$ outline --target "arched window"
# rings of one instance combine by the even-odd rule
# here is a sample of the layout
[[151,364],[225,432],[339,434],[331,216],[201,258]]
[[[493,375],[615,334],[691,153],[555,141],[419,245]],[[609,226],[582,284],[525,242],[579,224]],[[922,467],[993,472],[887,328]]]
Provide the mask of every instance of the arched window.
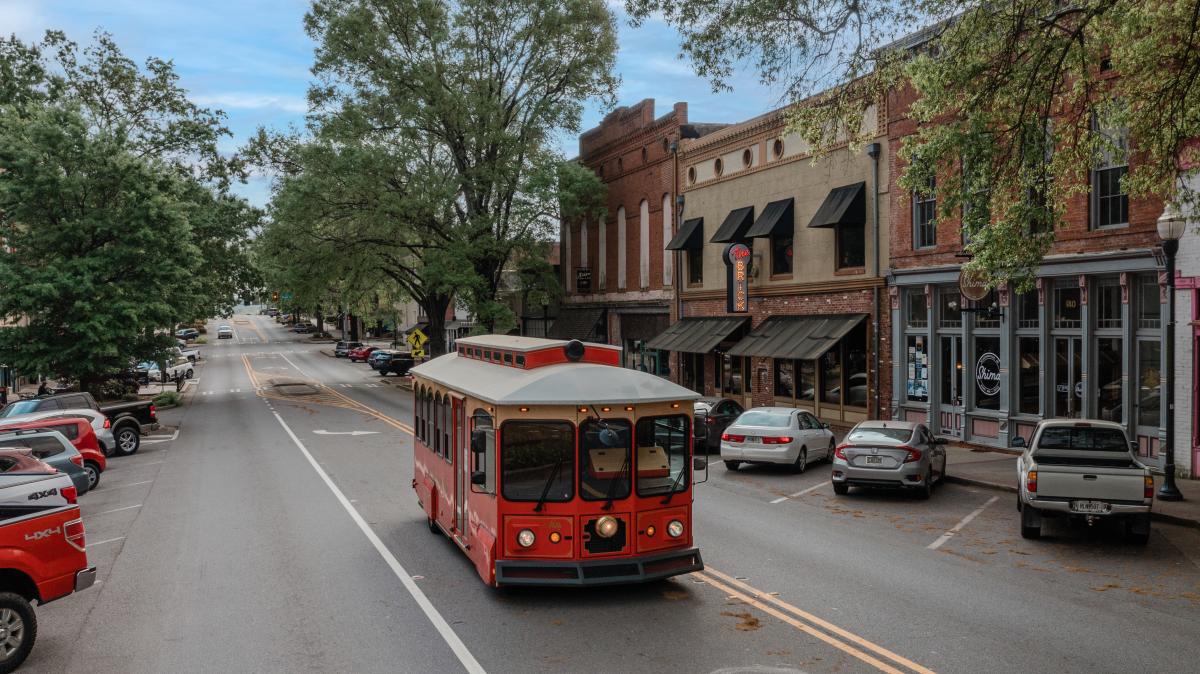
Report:
[[434,396],[431,407],[433,422],[433,426],[431,430],[433,437],[433,441],[432,445],[435,452],[440,456],[442,451],[440,439],[441,435],[441,420],[440,416],[441,396],[439,392]]
[[663,193],[662,198],[662,221],[661,225],[662,235],[662,243],[659,247],[662,251],[662,283],[664,287],[671,287],[673,280],[673,251],[666,249],[666,243],[672,240],[672,229],[673,213],[670,195]]
[[451,399],[448,393],[443,398],[442,413],[443,417],[442,430],[442,439],[443,455],[447,461],[452,461],[452,447],[450,442],[453,424]]
[[416,386],[414,389],[414,432],[418,440],[424,440],[423,430],[424,419],[423,414],[423,408],[424,386]]
[[624,290],[626,287],[627,276],[626,269],[627,233],[625,209],[622,205],[617,212],[617,290]]
[[639,288],[644,289],[649,288],[650,278],[650,221],[648,200],[642,199],[639,206]]
[[432,449],[431,426],[433,422],[431,412],[432,390],[430,387],[426,387],[422,402],[424,422],[423,427],[423,440],[429,449]]

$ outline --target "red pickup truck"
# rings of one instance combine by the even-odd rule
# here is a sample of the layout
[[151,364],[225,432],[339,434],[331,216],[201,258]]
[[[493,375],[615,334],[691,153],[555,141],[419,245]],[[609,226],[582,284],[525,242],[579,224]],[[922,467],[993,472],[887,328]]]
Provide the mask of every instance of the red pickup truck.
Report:
[[32,649],[37,635],[37,622],[32,603],[44,604],[89,587],[95,582],[96,568],[88,566],[85,548],[85,531],[76,500],[76,490],[70,478],[33,457],[27,449],[0,450],[0,674],[11,672],[21,665]]

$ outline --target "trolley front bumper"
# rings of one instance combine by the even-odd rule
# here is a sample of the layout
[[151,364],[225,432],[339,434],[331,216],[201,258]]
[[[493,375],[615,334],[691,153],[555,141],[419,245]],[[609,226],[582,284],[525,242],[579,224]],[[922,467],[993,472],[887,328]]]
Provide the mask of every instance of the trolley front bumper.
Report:
[[590,586],[639,583],[702,570],[704,566],[698,549],[692,548],[644,556],[569,562],[540,560],[496,560],[496,581],[498,586],[528,585],[551,586]]

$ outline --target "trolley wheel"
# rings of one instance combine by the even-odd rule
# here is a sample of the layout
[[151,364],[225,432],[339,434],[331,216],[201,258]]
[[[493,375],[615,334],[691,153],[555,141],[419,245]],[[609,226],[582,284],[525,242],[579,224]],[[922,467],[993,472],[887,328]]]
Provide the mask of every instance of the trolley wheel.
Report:
[[441,530],[436,522],[433,518],[427,518],[427,521],[430,532],[436,535],[441,535]]

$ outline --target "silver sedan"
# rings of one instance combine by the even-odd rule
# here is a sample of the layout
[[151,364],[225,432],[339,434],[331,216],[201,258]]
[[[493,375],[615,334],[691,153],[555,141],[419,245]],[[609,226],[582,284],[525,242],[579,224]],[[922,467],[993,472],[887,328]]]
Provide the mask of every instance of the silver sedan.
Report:
[[807,411],[784,407],[758,407],[744,412],[728,426],[721,437],[720,455],[728,470],[737,470],[742,463],[765,463],[790,465],[795,472],[803,472],[809,463],[830,458],[835,447],[834,437],[828,426]]
[[946,472],[945,440],[934,437],[925,424],[899,421],[866,421],[858,423],[835,450],[831,477],[835,493],[841,495],[848,494],[850,486],[910,489],[920,498],[928,499],[934,485],[944,480]]

